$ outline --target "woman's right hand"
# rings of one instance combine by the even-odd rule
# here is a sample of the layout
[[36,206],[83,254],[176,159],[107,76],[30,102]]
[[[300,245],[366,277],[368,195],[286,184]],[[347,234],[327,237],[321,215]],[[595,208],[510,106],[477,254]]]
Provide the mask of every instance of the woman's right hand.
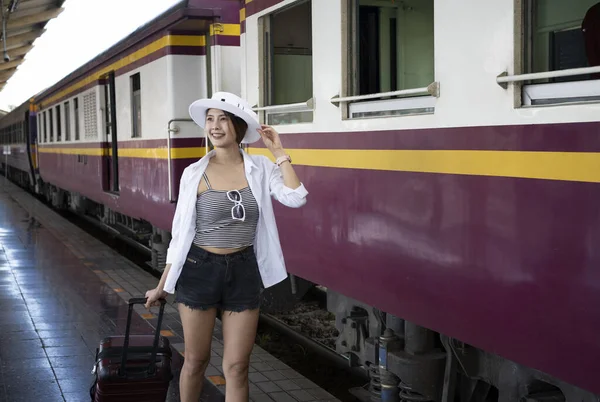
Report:
[[159,299],[164,298],[167,296],[167,292],[161,289],[157,288],[150,290],[147,291],[145,295],[147,299],[145,306],[148,310],[151,307],[160,305]]

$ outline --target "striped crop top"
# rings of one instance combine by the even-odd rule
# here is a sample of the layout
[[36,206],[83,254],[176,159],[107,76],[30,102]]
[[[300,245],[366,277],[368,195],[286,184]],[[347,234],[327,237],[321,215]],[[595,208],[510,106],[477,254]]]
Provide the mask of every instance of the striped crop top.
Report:
[[253,245],[259,216],[259,208],[249,186],[239,190],[216,190],[212,189],[205,173],[203,177],[207,185],[207,190],[198,195],[196,203],[196,231],[193,243],[199,246],[222,248],[239,248]]

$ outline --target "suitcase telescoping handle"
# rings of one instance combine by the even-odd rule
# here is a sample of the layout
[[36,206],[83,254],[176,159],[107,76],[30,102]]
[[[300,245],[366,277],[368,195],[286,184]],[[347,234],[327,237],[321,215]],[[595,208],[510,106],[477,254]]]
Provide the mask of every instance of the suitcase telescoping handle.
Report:
[[[134,304],[145,304],[147,300],[146,298],[131,298],[128,302],[129,305],[127,322],[126,327],[121,365],[119,372],[120,376],[125,376],[126,370],[126,365],[129,341],[131,321],[133,308]],[[160,304],[160,308],[156,330],[150,362],[148,370],[148,374],[153,374],[156,368],[156,356],[158,349],[160,334],[160,332],[166,300],[164,299],[159,299]]]

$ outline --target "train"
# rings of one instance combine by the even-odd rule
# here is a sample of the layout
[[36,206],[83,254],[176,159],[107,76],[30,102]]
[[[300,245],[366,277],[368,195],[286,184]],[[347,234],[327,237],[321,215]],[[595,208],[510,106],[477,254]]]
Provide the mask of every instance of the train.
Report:
[[[0,119],[4,174],[59,208],[66,208],[96,220],[151,250],[153,267],[160,272],[164,264],[181,173],[186,166],[205,155],[210,146],[186,113],[190,102],[220,90],[236,93],[248,100],[264,123],[275,126],[308,192],[308,204],[299,210],[275,206],[289,278],[265,292],[266,306],[274,310],[291,308],[314,286],[327,291],[327,309],[334,314],[339,335],[334,348],[353,366],[365,368],[370,380],[366,386],[351,390],[358,400],[462,402],[600,401],[600,251],[600,75],[598,42],[600,5],[596,0],[504,0],[493,2],[470,0],[183,0],[51,87],[35,95]],[[269,155],[261,142],[244,146],[249,153]]]

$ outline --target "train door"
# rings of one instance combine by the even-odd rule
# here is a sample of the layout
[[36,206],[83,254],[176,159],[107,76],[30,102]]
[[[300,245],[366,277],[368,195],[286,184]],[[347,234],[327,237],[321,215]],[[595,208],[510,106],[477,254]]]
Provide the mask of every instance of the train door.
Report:
[[36,118],[35,114],[31,114],[29,109],[24,113],[23,126],[23,139],[25,140],[27,157],[29,166],[29,176],[31,188],[34,188],[36,180],[35,179],[35,166],[34,162],[35,154],[35,145],[37,141],[37,135]]
[[116,118],[116,105],[115,78],[114,70],[107,75],[104,87],[104,98],[106,141],[106,149],[103,155],[103,174],[104,178],[103,183],[104,191],[116,193],[119,192],[118,147],[118,142]]

